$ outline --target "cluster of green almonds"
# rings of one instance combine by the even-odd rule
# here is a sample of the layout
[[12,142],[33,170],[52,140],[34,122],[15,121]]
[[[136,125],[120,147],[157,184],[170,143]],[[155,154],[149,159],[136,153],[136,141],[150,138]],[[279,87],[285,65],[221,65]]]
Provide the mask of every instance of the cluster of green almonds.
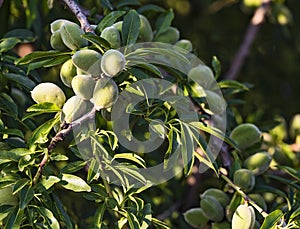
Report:
[[216,228],[227,228],[231,226],[228,221],[224,220],[225,214],[225,207],[229,204],[230,200],[227,194],[223,191],[219,189],[215,188],[208,188],[204,193],[200,195],[201,200],[200,201],[200,208],[194,208],[190,209],[184,213],[184,217],[186,221],[192,226],[196,228],[204,228],[210,220],[213,229]]
[[59,50],[70,49],[75,52],[69,60],[62,64],[60,71],[60,78],[64,85],[73,89],[74,96],[66,100],[66,96],[60,87],[53,83],[47,82],[37,85],[31,92],[32,99],[37,103],[42,103],[46,102],[53,103],[63,110],[61,117],[63,121],[70,123],[86,114],[94,107],[98,110],[111,107],[117,100],[119,92],[118,87],[113,79],[116,76],[125,68],[126,61],[124,55],[120,51],[113,49],[109,49],[102,55],[98,52],[92,49],[82,48],[88,44],[79,36],[84,33],[78,25],[72,22],[65,20],[56,20],[51,25],[51,43],[52,47]]
[[252,191],[255,185],[256,176],[260,175],[266,171],[269,167],[272,160],[272,157],[269,152],[264,151],[252,152],[246,150],[261,142],[262,138],[262,134],[258,127],[253,124],[249,123],[245,123],[239,125],[231,132],[230,137],[234,140],[240,150],[247,151],[247,156],[243,163],[242,168],[235,171],[233,178],[234,184],[241,188],[245,192],[247,193]]

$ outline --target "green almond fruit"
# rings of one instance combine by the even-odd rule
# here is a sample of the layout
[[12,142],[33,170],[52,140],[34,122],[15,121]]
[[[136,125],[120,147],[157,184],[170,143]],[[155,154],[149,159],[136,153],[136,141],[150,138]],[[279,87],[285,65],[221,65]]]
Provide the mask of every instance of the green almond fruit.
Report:
[[11,185],[9,186],[7,186],[0,189],[0,206],[3,205],[10,205],[14,206],[18,204],[18,198],[17,196],[12,194],[13,192],[13,186]]
[[53,49],[63,51],[67,50],[68,48],[64,43],[61,37],[60,31],[58,30],[59,31],[55,31],[50,37],[50,44]]
[[205,216],[209,219],[216,222],[221,222],[224,217],[224,210],[220,202],[215,198],[211,196],[206,196],[200,200],[200,207],[201,207],[203,211]]
[[190,40],[186,39],[182,39],[178,41],[175,43],[175,46],[179,47],[189,52],[191,52],[193,50],[193,46]]
[[80,50],[75,53],[72,57],[73,64],[82,71],[92,75],[93,76],[100,76],[102,72],[101,69],[101,63],[102,55],[96,51],[88,49],[83,49],[85,50]]
[[233,179],[234,184],[241,188],[244,192],[249,192],[254,189],[255,183],[255,177],[252,171],[251,171],[247,169],[238,169],[240,170],[236,170],[234,174]]
[[252,229],[254,225],[255,221],[255,213],[253,217],[254,210],[252,212],[251,208],[253,209],[250,205],[250,207],[247,205],[244,204],[239,206],[238,207],[233,215],[232,222],[232,229]]
[[180,34],[179,30],[177,28],[169,26],[164,32],[159,34],[155,37],[154,41],[159,42],[173,44],[179,40]]
[[238,147],[242,150],[244,150],[250,147],[259,142],[260,142],[262,135],[262,134],[258,127],[253,124],[249,123],[245,123],[239,125],[233,129],[230,135],[230,139],[231,137],[236,143]]
[[220,114],[226,110],[226,102],[223,97],[222,97],[214,91],[207,90],[205,91],[206,97],[206,99],[210,110],[204,109],[208,112],[215,114]]
[[67,23],[71,22],[70,21],[63,19],[58,19],[54,21],[50,24],[50,29],[51,33],[53,33],[60,30],[60,29],[62,25],[62,24]]
[[191,69],[188,73],[188,77],[189,81],[193,81],[197,83],[203,87],[205,89],[209,89],[216,83],[213,72],[212,71],[208,66],[201,64]]
[[71,83],[72,87],[73,90],[76,95],[82,99],[87,100],[91,99],[93,97],[93,93],[96,82],[95,81],[91,76],[85,75],[78,75],[74,77]]
[[64,43],[68,48],[72,50],[76,50],[80,48],[88,45],[88,44],[87,40],[84,39],[80,36],[84,34],[84,32],[80,27],[78,24],[71,22],[65,21],[67,22],[63,22],[60,28],[60,31],[61,37]]
[[225,207],[229,204],[230,200],[226,193],[223,191],[219,189],[215,188],[210,188],[206,190],[205,191],[202,195],[201,193],[201,198],[205,198],[207,196],[211,196],[218,200],[223,207]]
[[204,226],[208,223],[209,219],[205,216],[203,210],[200,208],[194,208],[190,209],[184,213],[183,214],[185,221],[192,226],[196,228],[200,228]]
[[104,38],[110,44],[111,48],[113,48],[115,49],[120,47],[121,45],[121,38],[119,30],[114,26],[111,26],[107,27],[101,32],[100,37]]
[[104,53],[104,54],[102,58],[101,65],[101,70],[106,74],[104,75],[109,76],[111,77],[115,76],[125,68],[126,61],[124,56],[120,51],[111,49]]
[[61,121],[65,121],[68,123],[70,123],[80,118],[91,110],[93,106],[90,102],[91,101],[81,99],[81,98],[76,95],[74,96],[73,96],[67,100],[62,109]]
[[60,69],[60,78],[64,85],[68,86],[66,87],[71,87],[71,82],[74,77],[77,73],[77,69],[75,65],[73,63],[72,59],[68,59],[70,60],[65,61],[62,65]]
[[37,103],[40,103],[47,102],[56,104],[59,108],[62,107],[65,102],[66,98],[64,93],[61,88],[56,85],[56,84],[48,82],[44,83],[42,83],[37,85],[31,92],[31,96],[33,100]]
[[121,35],[122,31],[123,21],[120,21],[115,23],[114,22],[113,27],[114,27],[118,30]]
[[150,24],[148,20],[145,16],[140,14],[139,16],[141,24],[140,27],[139,40],[142,42],[151,42],[153,39],[153,32]]
[[248,157],[244,162],[244,167],[252,171],[254,175],[259,175],[263,173],[268,169],[270,164],[272,160],[272,156],[267,152],[258,152]]
[[118,87],[114,81],[109,77],[103,77],[105,78],[100,78],[96,83],[93,94],[93,98],[91,100],[97,110],[98,110],[111,107],[117,100],[119,94]]

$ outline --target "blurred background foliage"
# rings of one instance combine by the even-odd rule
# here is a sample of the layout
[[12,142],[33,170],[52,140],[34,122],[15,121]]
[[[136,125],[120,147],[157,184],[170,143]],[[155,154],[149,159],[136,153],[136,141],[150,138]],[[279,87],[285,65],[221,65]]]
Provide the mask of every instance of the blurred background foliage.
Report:
[[[272,0],[272,9],[268,14],[265,22],[261,27],[250,50],[247,58],[237,78],[240,81],[249,83],[253,85],[251,92],[240,96],[246,102],[240,105],[241,117],[243,121],[254,122],[261,125],[269,120],[274,119],[275,115],[279,115],[288,121],[295,114],[300,111],[296,101],[300,96],[299,62],[300,58],[300,0]],[[241,43],[256,6],[249,8],[249,4],[256,4],[260,0],[168,0],[164,1],[156,0],[142,0],[141,3],[156,4],[166,8],[173,8],[176,16],[173,23],[181,32],[181,37],[192,40],[197,54],[205,63],[209,65],[213,56],[217,56],[222,64],[222,77],[224,77],[229,69],[231,62]],[[37,35],[38,39],[34,44],[34,49],[38,50],[49,48],[49,23],[58,18],[75,19],[61,1],[49,0],[20,0],[12,1],[4,0],[0,12],[1,25],[0,30],[0,37],[13,28],[29,28]],[[104,0],[78,1],[85,9],[89,9],[90,18],[92,23],[97,23],[106,12],[102,6],[108,3]],[[133,5],[135,1],[131,1]]]

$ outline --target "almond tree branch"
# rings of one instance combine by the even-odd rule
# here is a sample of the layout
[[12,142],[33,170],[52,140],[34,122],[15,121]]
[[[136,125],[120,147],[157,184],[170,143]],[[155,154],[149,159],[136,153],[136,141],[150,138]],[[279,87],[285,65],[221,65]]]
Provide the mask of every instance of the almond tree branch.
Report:
[[48,161],[49,160],[51,151],[56,147],[57,143],[63,141],[72,131],[75,127],[79,126],[83,123],[90,120],[94,119],[96,111],[94,107],[91,111],[84,115],[80,118],[69,124],[65,123],[62,125],[62,129],[58,132],[56,134],[51,140],[50,143],[47,148],[47,153],[45,153],[43,158],[39,165],[38,170],[35,175],[33,180],[33,184],[36,184],[42,173],[42,171],[44,167]]
[[94,31],[92,27],[88,21],[86,16],[81,9],[77,3],[73,0],[63,0],[65,3],[74,14],[80,23],[81,25],[81,27],[85,32],[89,32],[94,33]]
[[249,24],[242,43],[241,44],[238,51],[235,56],[230,67],[230,68],[225,77],[225,79],[229,79],[232,80],[237,78],[241,68],[245,60],[249,53],[250,48],[258,32],[261,25],[263,24],[266,13],[268,12],[271,1],[272,0],[262,0],[262,2],[261,6],[257,8]]

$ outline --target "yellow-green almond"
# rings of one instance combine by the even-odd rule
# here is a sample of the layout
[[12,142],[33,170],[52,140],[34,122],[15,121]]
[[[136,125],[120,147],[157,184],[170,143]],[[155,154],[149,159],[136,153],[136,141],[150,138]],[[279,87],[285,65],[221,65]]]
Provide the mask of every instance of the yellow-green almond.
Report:
[[76,75],[71,82],[72,88],[75,94],[82,99],[87,100],[91,99],[92,98],[95,85],[95,81],[91,76],[85,75]]
[[153,40],[153,32],[150,24],[148,20],[145,16],[140,14],[139,16],[141,24],[140,25],[140,30],[139,39],[143,42],[149,42]]
[[37,85],[31,92],[31,96],[33,100],[37,103],[40,103],[47,102],[56,104],[59,108],[62,107],[65,102],[66,98],[64,93],[60,87],[59,88],[56,84],[49,82],[45,82],[47,83],[42,83]]
[[78,49],[87,45],[88,44],[87,40],[84,39],[80,36],[84,34],[84,32],[80,27],[78,24],[71,22],[65,21],[67,22],[63,22],[60,28],[60,31],[61,37],[64,43],[69,49],[74,50]]
[[178,41],[174,44],[177,46],[189,52],[191,52],[193,50],[193,46],[190,40],[186,39],[182,39]]
[[261,139],[262,134],[258,127],[251,123],[243,123],[234,128],[231,133],[230,136],[236,143],[238,147],[242,150],[244,150],[250,147],[256,143],[258,143]]
[[91,100],[97,110],[110,107],[117,101],[119,93],[118,88],[118,87],[114,81],[109,77],[103,77],[105,78],[100,78],[96,83],[93,94],[93,98]]
[[255,177],[251,170],[245,169],[240,169],[236,171],[235,172],[233,177],[233,181],[235,185],[239,187],[245,192],[249,192],[254,189],[255,183]]
[[77,71],[76,67],[73,63],[72,59],[68,59],[70,60],[65,61],[62,65],[60,69],[60,78],[64,85],[68,86],[66,87],[71,87],[71,82],[74,77],[77,73]]
[[193,81],[200,85],[205,89],[209,89],[216,83],[213,72],[212,71],[208,66],[201,64],[191,69],[188,73],[188,79]]
[[101,65],[101,69],[105,75],[112,77],[116,75],[120,72],[125,68],[126,61],[124,55],[120,51],[112,49],[111,49],[104,53],[104,54],[102,58]]
[[108,27],[107,27],[101,32],[100,37],[105,38],[103,39],[107,40],[111,47],[115,49],[120,47],[121,45],[121,39],[119,30],[114,27],[116,26],[110,26]]
[[92,108],[93,107],[89,100],[84,100],[79,97],[80,96],[74,95],[76,96],[73,96],[67,100],[62,109],[61,121],[65,121],[68,123],[70,123],[80,118],[84,115],[88,113]]
[[179,30],[177,28],[169,26],[164,32],[159,34],[156,36],[154,41],[159,42],[167,43],[172,44],[173,44],[179,40],[180,34]]
[[248,157],[244,162],[244,167],[252,171],[254,175],[259,175],[263,173],[268,169],[270,164],[272,160],[272,156],[267,152],[263,151],[264,152],[258,152]]
[[113,27],[115,27],[121,34],[122,30],[123,21],[119,21],[115,23],[114,22]]
[[232,224],[232,229],[252,229],[255,222],[255,214],[253,217],[253,212],[250,207],[245,204],[238,206],[234,214],[233,213]]
[[50,24],[50,29],[51,33],[54,33],[55,31],[59,31],[61,26],[63,23],[67,23],[71,21],[69,21],[64,19],[58,19],[54,21]]
[[50,37],[50,44],[53,49],[63,51],[68,49],[68,48],[64,43],[61,37],[60,31],[58,30],[59,31],[55,31]]
[[93,76],[100,76],[102,72],[101,69],[101,63],[102,55],[96,51],[88,49],[84,49],[78,51],[72,56],[73,64],[78,68],[82,70],[82,71],[92,75]]

